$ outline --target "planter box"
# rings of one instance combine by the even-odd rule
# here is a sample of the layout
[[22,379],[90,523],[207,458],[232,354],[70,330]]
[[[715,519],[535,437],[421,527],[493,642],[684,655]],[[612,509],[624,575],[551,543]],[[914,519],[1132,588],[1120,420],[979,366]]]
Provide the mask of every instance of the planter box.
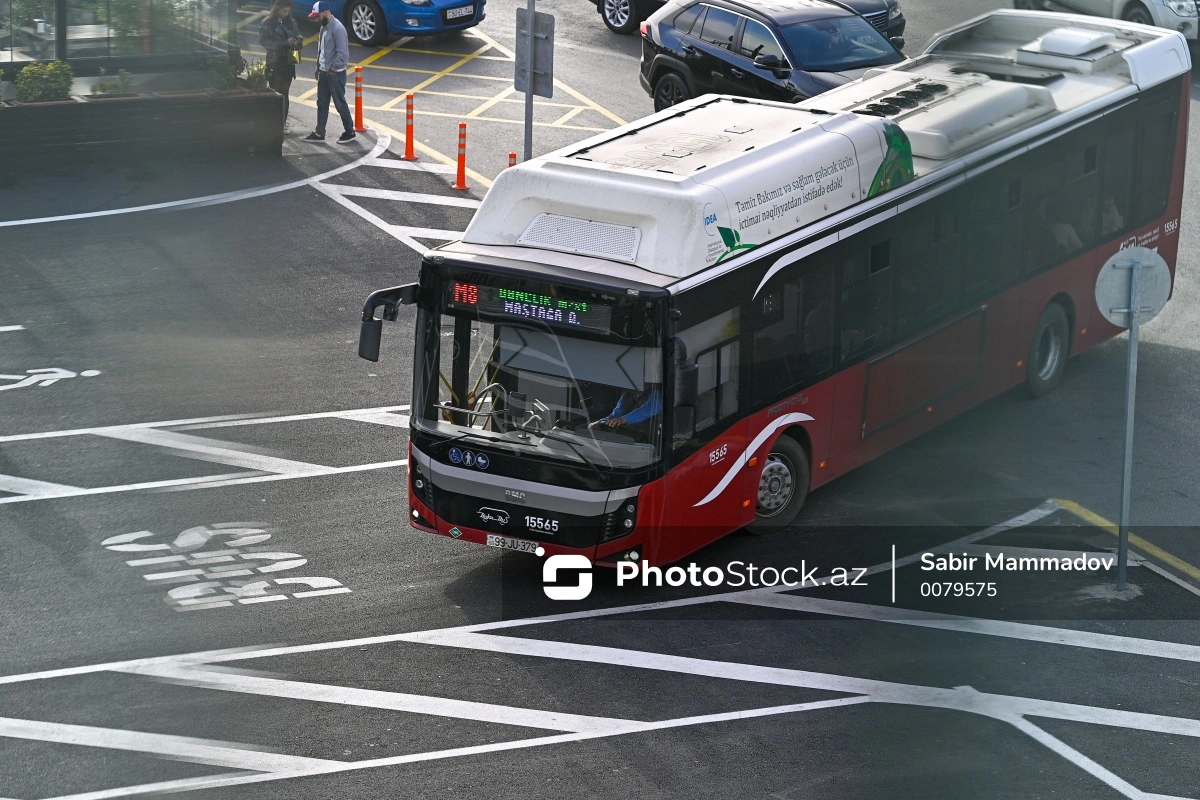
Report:
[[0,112],[0,152],[21,153],[18,166],[39,167],[69,159],[127,158],[150,151],[163,152],[281,155],[283,138],[283,97],[277,93],[247,91],[228,93],[186,91],[179,94],[157,93],[153,96],[93,98],[34,104],[16,104]]

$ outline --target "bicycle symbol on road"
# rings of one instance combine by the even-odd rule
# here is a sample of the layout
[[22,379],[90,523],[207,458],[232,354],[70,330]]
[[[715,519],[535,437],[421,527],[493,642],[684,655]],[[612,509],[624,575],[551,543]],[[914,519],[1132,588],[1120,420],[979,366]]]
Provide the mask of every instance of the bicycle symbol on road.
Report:
[[0,380],[14,381],[0,386],[0,391],[37,386],[45,387],[65,379],[77,377],[92,377],[102,374],[99,370],[89,369],[77,373],[59,368],[28,369],[25,374],[0,374]]

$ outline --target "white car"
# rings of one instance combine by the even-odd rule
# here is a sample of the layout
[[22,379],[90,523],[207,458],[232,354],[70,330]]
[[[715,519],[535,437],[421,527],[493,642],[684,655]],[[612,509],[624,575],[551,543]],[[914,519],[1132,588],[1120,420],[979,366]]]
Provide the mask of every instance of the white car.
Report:
[[1019,9],[1032,9],[1090,14],[1160,27],[1178,31],[1191,42],[1196,42],[1200,28],[1198,17],[1197,0],[1014,0],[1014,6]]

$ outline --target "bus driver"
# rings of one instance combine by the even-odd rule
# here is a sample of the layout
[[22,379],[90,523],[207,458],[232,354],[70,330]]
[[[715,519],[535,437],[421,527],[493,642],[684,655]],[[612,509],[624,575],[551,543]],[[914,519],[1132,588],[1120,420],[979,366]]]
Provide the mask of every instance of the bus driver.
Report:
[[589,424],[589,430],[600,426],[615,427],[623,425],[637,426],[652,419],[662,412],[662,393],[660,384],[647,383],[639,393],[629,389],[622,393],[611,413],[605,417]]

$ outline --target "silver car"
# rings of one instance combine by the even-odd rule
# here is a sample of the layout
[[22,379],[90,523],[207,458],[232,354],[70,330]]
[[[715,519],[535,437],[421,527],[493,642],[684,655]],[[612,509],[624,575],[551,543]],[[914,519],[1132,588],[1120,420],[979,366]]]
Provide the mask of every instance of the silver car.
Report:
[[1178,31],[1191,42],[1196,42],[1199,32],[1197,0],[1014,0],[1014,6],[1019,9],[1030,9],[1079,13],[1106,17],[1165,28]]

